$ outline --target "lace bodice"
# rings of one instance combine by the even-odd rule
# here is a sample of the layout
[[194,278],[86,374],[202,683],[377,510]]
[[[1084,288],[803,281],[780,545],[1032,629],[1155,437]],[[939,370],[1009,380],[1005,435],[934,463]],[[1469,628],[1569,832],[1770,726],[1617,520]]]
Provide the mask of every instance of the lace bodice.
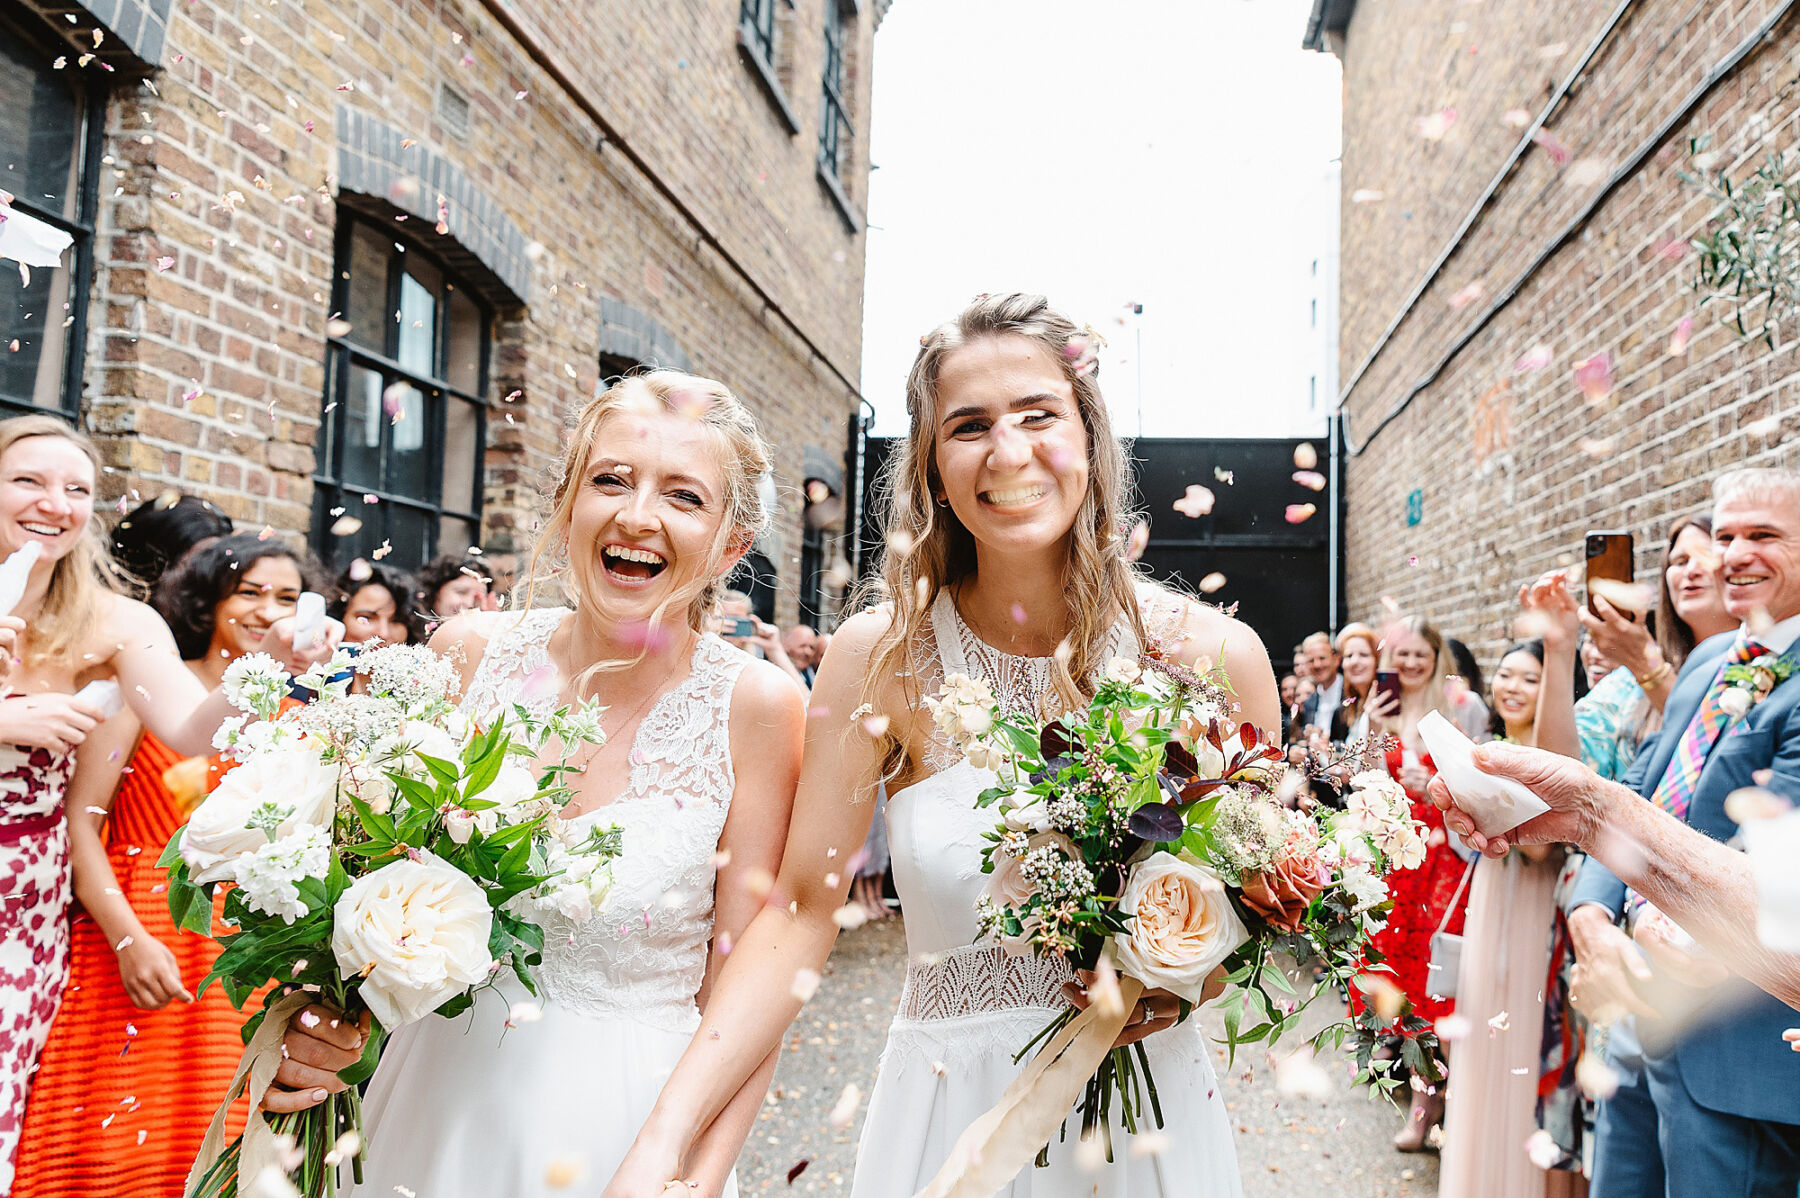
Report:
[[[689,676],[664,694],[644,716],[631,743],[629,782],[617,799],[578,818],[622,828],[623,852],[613,864],[613,887],[588,923],[578,925],[553,914],[543,917],[546,941],[541,975],[547,1000],[589,1013],[623,1015],[672,1030],[689,1031],[699,1022],[694,999],[703,978],[712,931],[716,852],[735,784],[729,735],[730,697],[749,655],[708,634],[695,645]],[[569,609],[554,608],[504,616],[469,684],[462,708],[473,715],[516,701],[537,715],[551,710],[561,687],[550,682],[549,640]]]

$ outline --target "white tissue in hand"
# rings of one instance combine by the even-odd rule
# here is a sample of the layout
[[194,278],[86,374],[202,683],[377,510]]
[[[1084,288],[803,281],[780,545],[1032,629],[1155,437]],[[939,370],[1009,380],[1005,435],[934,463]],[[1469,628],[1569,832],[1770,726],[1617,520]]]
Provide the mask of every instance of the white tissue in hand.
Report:
[[304,652],[312,648],[324,626],[326,607],[323,595],[308,591],[300,594],[296,605],[293,629],[293,643],[295,649]]
[[1457,807],[1469,815],[1483,836],[1498,836],[1549,810],[1547,805],[1522,784],[1512,779],[1495,776],[1480,770],[1473,761],[1473,743],[1435,709],[1419,721],[1418,729],[1439,775],[1449,789]]
[[22,597],[26,586],[31,568],[38,560],[42,552],[41,542],[31,541],[7,557],[0,565],[0,616],[9,615]]
[[88,683],[75,693],[74,698],[89,702],[102,711],[102,719],[109,719],[118,714],[123,708],[122,692],[117,682],[107,679]]
[[1740,829],[1757,891],[1758,910],[1757,933],[1762,943],[1773,951],[1800,954],[1800,871],[1795,870],[1794,863],[1800,860],[1800,811],[1792,811],[1775,818],[1750,820],[1742,824]]

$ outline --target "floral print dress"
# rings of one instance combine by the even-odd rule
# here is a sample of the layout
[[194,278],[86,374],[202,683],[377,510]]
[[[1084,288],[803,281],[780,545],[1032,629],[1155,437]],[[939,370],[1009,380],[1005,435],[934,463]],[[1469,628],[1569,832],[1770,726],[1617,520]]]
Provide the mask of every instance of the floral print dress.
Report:
[[68,913],[72,898],[67,831],[62,798],[74,766],[74,755],[21,746],[0,745],[0,1193],[10,1191],[26,1100],[35,1066],[55,1015],[66,976],[69,940]]

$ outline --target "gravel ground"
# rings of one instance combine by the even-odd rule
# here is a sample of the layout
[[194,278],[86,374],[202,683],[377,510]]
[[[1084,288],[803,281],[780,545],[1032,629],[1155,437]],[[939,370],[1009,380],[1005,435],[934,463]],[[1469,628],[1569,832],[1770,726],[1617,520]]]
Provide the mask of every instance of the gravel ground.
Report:
[[[739,1162],[740,1187],[745,1194],[848,1194],[866,1100],[846,1128],[831,1128],[828,1117],[849,1084],[866,1099],[899,995],[904,969],[904,933],[899,918],[866,925],[841,937],[816,994],[790,1032],[772,1090]],[[1285,1099],[1277,1092],[1266,1053],[1240,1058],[1228,1077],[1222,1049],[1216,1063],[1235,1128],[1246,1198],[1314,1198],[1321,1193],[1355,1194],[1360,1198],[1428,1198],[1436,1193],[1437,1165],[1435,1155],[1403,1156],[1389,1146],[1400,1117],[1383,1102],[1349,1090],[1347,1069],[1331,1074],[1334,1086],[1324,1099]],[[1322,1007],[1309,1017],[1309,1031],[1330,1019]],[[1219,1035],[1218,1016],[1203,1012],[1210,1031]],[[789,1171],[804,1162],[806,1167],[788,1184]]]

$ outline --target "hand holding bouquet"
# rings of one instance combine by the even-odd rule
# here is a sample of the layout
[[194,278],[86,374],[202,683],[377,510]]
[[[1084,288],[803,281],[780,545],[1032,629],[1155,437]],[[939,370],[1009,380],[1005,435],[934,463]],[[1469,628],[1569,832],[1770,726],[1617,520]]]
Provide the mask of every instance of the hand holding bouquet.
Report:
[[[590,704],[537,719],[521,708],[495,712],[478,727],[454,708],[455,667],[425,647],[400,644],[352,658],[343,652],[295,680],[261,654],[240,658],[227,669],[224,688],[245,715],[222,726],[214,743],[235,764],[164,852],[170,910],[177,925],[211,936],[215,886],[225,882],[223,948],[199,990],[217,981],[240,1008],[259,987],[274,985],[243,1031],[248,1050],[188,1181],[189,1196],[229,1195],[272,1172],[311,1197],[331,1190],[336,1166],[347,1157],[359,1175],[363,1149],[355,1085],[314,1109],[270,1119],[254,1109],[244,1135],[223,1147],[223,1115],[247,1083],[254,1108],[274,1071],[287,1018],[312,1001],[372,1020],[363,1059],[340,1077],[353,1084],[372,1075],[385,1034],[429,1014],[454,1015],[470,1007],[476,991],[509,967],[533,994],[544,934],[533,918],[546,909],[584,920],[604,896],[621,839],[617,830],[561,819],[570,754],[582,744],[603,744],[598,708]],[[295,682],[317,696],[302,707],[282,702]],[[557,762],[538,773],[531,764],[549,755]],[[353,675],[363,679],[362,693],[350,694]]]
[[[976,766],[996,770],[1000,780],[978,798],[1002,813],[983,862],[992,879],[977,909],[981,930],[1011,951],[1062,955],[1075,967],[1118,977],[1111,1018],[1080,1033],[1108,1050],[1079,1095],[1083,1135],[1105,1134],[1115,1093],[1125,1129],[1134,1133],[1145,1114],[1162,1123],[1143,1045],[1110,1049],[1124,1012],[1145,988],[1161,988],[1180,996],[1185,1017],[1215,969],[1224,966],[1232,989],[1224,1015],[1228,1046],[1275,1040],[1294,1025],[1312,996],[1368,967],[1368,938],[1390,907],[1383,874],[1422,862],[1426,843],[1402,793],[1383,772],[1353,776],[1346,811],[1318,816],[1289,808],[1283,800],[1302,779],[1287,773],[1280,747],[1252,725],[1230,721],[1229,682],[1219,670],[1202,675],[1150,656],[1112,661],[1088,707],[1047,722],[1002,713],[984,684],[953,674],[930,705],[934,720]],[[1022,1090],[1055,1064],[1042,1058],[1071,1050],[1072,1009],[1019,1052],[1049,1041]],[[1323,977],[1302,997],[1277,959],[1284,955],[1302,967],[1323,966]],[[1073,1093],[1032,1103],[1053,1120],[1032,1147],[1042,1146],[1075,1099]],[[1315,1045],[1353,1030],[1337,1024],[1313,1037]],[[973,1149],[963,1159],[991,1158],[991,1142]],[[995,1181],[990,1171],[966,1193]]]

